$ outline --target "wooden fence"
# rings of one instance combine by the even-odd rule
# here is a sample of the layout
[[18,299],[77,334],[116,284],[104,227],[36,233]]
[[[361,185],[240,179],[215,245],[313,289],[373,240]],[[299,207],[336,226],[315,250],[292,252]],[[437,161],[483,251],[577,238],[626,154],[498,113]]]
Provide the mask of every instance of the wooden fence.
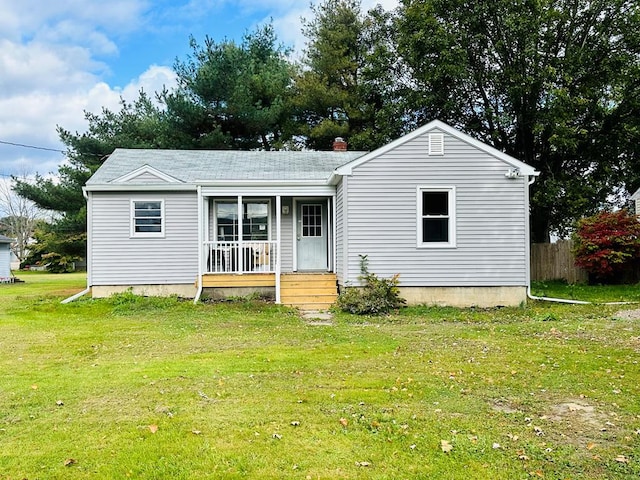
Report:
[[586,283],[588,280],[588,275],[586,271],[574,265],[574,257],[571,252],[572,246],[571,240],[561,240],[556,243],[531,244],[531,281],[542,281],[560,279],[566,280],[569,283]]

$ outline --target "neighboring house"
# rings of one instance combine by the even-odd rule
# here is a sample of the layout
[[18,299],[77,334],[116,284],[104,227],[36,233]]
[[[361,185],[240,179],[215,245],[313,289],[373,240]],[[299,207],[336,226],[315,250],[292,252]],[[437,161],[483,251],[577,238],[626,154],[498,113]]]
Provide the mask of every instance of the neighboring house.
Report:
[[10,247],[11,244],[14,240],[3,235],[0,235],[0,282],[5,283],[10,282],[12,278],[11,271],[11,257],[12,253]]
[[630,197],[632,198],[630,199],[634,201],[636,215],[640,215],[640,189],[639,189]]
[[130,289],[141,294],[174,294],[198,299],[203,290],[215,296],[258,291],[271,294],[277,302],[309,308],[325,308],[335,300],[336,287],[359,285],[361,255],[367,255],[370,272],[386,277],[399,274],[401,293],[410,303],[461,305],[517,305],[526,300],[529,281],[529,185],[539,173],[529,166],[437,120],[373,152],[348,152],[343,140],[337,138],[333,152],[115,150],[84,187],[88,203],[88,284],[95,298]]

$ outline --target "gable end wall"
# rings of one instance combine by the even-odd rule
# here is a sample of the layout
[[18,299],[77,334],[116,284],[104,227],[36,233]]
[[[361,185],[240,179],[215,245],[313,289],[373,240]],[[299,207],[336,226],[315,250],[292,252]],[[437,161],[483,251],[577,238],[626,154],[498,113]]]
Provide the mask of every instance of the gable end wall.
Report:
[[[508,168],[506,164],[458,139],[445,134],[445,154],[440,156],[428,156],[429,138],[428,132],[353,169],[353,176],[348,177],[348,187],[344,193],[348,208],[348,252],[345,272],[341,283],[358,283],[360,255],[368,255],[370,271],[384,277],[400,273],[400,286],[407,287],[527,286],[527,216],[525,211],[527,178],[508,179],[504,176]],[[456,248],[417,248],[417,190],[417,186],[456,187]]]

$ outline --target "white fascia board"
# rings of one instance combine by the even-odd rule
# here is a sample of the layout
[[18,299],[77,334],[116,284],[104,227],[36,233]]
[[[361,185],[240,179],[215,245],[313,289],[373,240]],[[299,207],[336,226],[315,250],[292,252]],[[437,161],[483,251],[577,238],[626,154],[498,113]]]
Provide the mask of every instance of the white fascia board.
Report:
[[522,175],[538,176],[539,172],[532,167],[462,132],[439,120],[433,120],[427,124],[403,136],[388,144],[336,169],[333,174],[340,175],[351,175],[354,168],[370,160],[386,153],[415,138],[435,129],[441,130],[447,134],[460,140],[494,157],[499,159],[512,166],[519,169]]
[[88,184],[83,188],[88,192],[94,192],[98,191],[105,192],[129,192],[144,191],[142,192],[151,191],[196,191],[196,185],[182,184],[141,184],[137,185],[125,184]]
[[639,189],[635,191],[631,197],[631,200],[639,200],[640,198],[640,189]]

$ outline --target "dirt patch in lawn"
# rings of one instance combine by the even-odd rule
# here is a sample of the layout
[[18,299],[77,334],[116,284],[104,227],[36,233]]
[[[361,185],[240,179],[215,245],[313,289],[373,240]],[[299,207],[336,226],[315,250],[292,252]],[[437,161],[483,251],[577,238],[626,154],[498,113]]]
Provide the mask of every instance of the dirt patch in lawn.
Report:
[[613,318],[617,319],[626,320],[640,320],[640,309],[633,309],[631,310],[623,310],[619,311],[613,315]]
[[584,399],[578,400],[569,400],[565,402],[552,405],[549,410],[548,414],[541,418],[548,420],[547,431],[551,437],[559,437],[565,443],[571,443],[575,445],[587,446],[592,442],[602,441],[615,434],[617,428],[614,422],[615,414],[602,412],[602,408],[589,404]]

